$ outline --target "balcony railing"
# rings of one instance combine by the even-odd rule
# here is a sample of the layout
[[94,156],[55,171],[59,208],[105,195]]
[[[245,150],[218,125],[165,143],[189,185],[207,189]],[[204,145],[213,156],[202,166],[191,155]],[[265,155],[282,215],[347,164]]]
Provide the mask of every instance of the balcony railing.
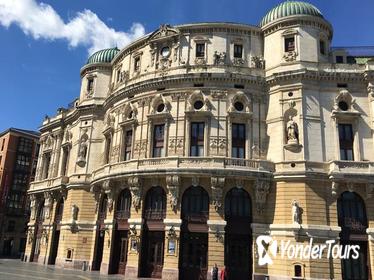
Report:
[[121,211],[116,211],[115,216],[116,219],[119,220],[129,219],[130,217],[130,210],[119,210]]
[[185,220],[192,223],[206,223],[208,219],[208,212],[201,212],[199,213],[190,213],[184,216],[184,220]]
[[157,158],[137,159],[115,163],[106,165],[93,172],[92,176],[93,180],[115,174],[131,173],[138,170],[150,170],[162,168],[167,169],[171,169],[176,168],[193,170],[194,169],[226,169],[259,172],[274,172],[274,165],[271,161],[252,159],[244,159],[221,157],[212,157],[173,157]]
[[166,216],[166,211],[164,210],[158,210],[148,209],[150,210],[145,210],[144,214],[144,218],[148,220],[163,220]]

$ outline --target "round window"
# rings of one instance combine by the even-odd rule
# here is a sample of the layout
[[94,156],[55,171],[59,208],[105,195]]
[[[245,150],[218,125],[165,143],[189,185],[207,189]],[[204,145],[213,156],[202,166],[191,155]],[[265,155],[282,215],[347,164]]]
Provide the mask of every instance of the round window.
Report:
[[162,103],[158,105],[157,108],[157,112],[161,113],[162,112],[164,111],[165,107],[166,106]]
[[200,100],[196,101],[194,104],[194,108],[197,110],[199,110],[203,107],[204,103]]
[[169,47],[165,47],[161,49],[161,55],[166,58],[167,57],[170,55],[170,48]]
[[340,101],[338,104],[339,108],[343,111],[347,111],[348,109],[348,104],[344,101]]
[[235,102],[234,105],[235,109],[238,111],[243,111],[244,107],[243,103],[238,101],[239,102]]

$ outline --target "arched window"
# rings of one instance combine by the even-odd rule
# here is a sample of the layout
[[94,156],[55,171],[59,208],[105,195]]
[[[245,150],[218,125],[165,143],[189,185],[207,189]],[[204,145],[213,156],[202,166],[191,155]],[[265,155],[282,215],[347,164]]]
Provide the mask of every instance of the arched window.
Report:
[[116,206],[116,218],[119,219],[127,219],[130,217],[131,199],[131,194],[129,190],[127,189],[123,189],[125,190],[122,190],[118,197],[117,203]]
[[104,194],[101,199],[100,205],[99,208],[99,220],[104,220],[106,218],[107,206],[107,196],[108,195]]
[[208,219],[209,209],[209,195],[202,187],[198,186],[199,187],[191,187],[186,190],[183,195],[182,202],[182,219],[187,220],[193,222],[193,221],[198,222],[204,222]]
[[160,187],[152,187],[147,193],[145,203],[144,214],[144,218],[148,219],[157,220],[164,219],[166,215],[166,195],[164,190]]
[[226,220],[232,218],[250,218],[251,216],[251,202],[248,193],[244,190],[240,188],[233,188],[226,194],[225,201],[225,218]]
[[343,232],[346,231],[352,233],[361,233],[365,234],[367,226],[368,226],[365,206],[364,202],[360,196],[353,192],[343,192],[338,200],[338,223],[342,228]]
[[62,220],[62,218],[64,207],[64,199],[62,198],[61,197],[56,207],[56,211],[55,222],[58,223]]

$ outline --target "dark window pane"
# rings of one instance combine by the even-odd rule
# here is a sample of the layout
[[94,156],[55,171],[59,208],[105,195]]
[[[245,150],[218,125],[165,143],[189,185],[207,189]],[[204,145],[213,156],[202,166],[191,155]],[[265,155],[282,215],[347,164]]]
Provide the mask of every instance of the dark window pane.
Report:
[[200,58],[204,58],[205,56],[205,43],[197,43],[196,46],[196,57]]
[[285,38],[285,52],[294,51],[295,49],[295,41],[294,37],[288,37],[290,38]]
[[204,156],[204,123],[200,122],[201,123],[191,123],[191,132],[190,151],[190,155],[193,156]]

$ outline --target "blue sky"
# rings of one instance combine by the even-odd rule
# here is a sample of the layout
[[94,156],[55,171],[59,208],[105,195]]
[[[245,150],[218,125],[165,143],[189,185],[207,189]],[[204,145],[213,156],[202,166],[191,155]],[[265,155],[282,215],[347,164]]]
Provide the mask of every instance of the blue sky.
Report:
[[[185,1],[171,0],[126,1],[114,0],[63,0],[45,0],[43,6],[39,0],[0,0],[0,95],[1,99],[0,120],[0,131],[10,127],[17,127],[27,129],[38,129],[45,114],[54,115],[58,107],[64,107],[79,95],[80,83],[79,71],[87,59],[89,52],[115,41],[126,43],[143,32],[151,32],[162,23],[176,24],[206,21],[225,21],[245,23],[255,25],[260,21],[267,11],[282,1],[278,0],[192,0]],[[318,0],[311,0],[310,2],[319,8],[327,20],[331,22],[334,28],[333,46],[361,46],[374,45],[374,22],[372,14],[374,7],[374,0]]]

